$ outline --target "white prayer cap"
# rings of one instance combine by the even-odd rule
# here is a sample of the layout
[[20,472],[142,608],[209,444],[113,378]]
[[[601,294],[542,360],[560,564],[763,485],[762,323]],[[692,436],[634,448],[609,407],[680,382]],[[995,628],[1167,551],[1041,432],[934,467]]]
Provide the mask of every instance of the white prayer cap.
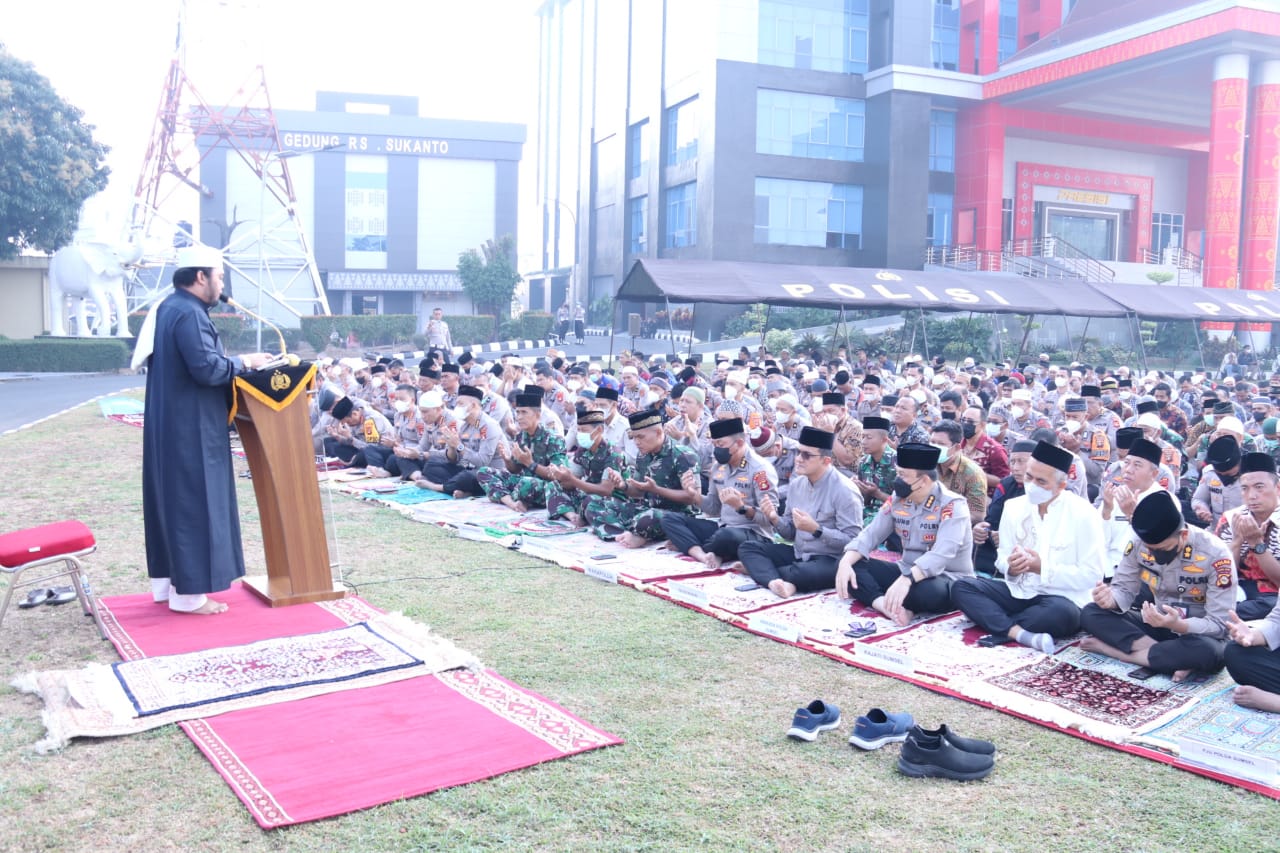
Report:
[[770,400],[769,402],[772,408],[776,410],[779,404],[784,403],[788,404],[794,409],[800,409],[798,398],[793,393],[784,393],[778,397]]
[[189,268],[223,268],[223,257],[220,251],[204,245],[194,245],[179,249],[177,256],[176,269]]
[[1240,437],[1244,435],[1244,429],[1243,425],[1239,419],[1232,415],[1229,415],[1217,420],[1217,430],[1225,432],[1229,432]]
[[[1153,428],[1158,430],[1163,428],[1163,424],[1159,417],[1153,412],[1147,412],[1137,417],[1136,426],[1143,428]],[[1223,428],[1224,424],[1219,424],[1219,428]]]
[[364,359],[353,357],[345,357],[340,359],[339,363],[353,370],[359,370],[368,367]]
[[1029,402],[1031,399],[1031,393],[1029,389],[1022,388],[1018,389],[1014,389],[1011,393],[1011,399],[1021,401],[1025,401]]
[[733,382],[745,386],[749,378],[749,373],[745,370],[732,370],[727,373],[725,380],[727,382]]
[[421,393],[418,399],[418,406],[420,409],[441,408],[444,402],[444,397],[442,392],[438,390],[432,390]]
[[927,399],[926,393],[923,390],[917,389],[910,392],[909,396],[919,404],[925,403]]
[[627,365],[621,368],[620,373],[624,375],[629,374],[637,375],[638,377],[639,371],[635,366],[631,365]]
[[950,379],[943,373],[939,373],[934,375],[932,382],[933,386],[942,386],[950,383]]

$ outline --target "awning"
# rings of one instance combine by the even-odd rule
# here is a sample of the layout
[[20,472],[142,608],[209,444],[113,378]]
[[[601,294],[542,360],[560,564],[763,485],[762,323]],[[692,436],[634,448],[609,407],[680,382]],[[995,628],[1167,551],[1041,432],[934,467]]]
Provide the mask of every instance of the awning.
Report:
[[856,309],[879,308],[1124,318],[1132,313],[1145,318],[1175,320],[1280,321],[1280,294],[1272,292],[1150,285],[1092,284],[1074,280],[1036,279],[1010,274],[935,270],[919,271],[718,261],[640,259],[631,267],[616,298],[641,302],[760,304]]
[[914,308],[982,313],[1057,314],[1090,317],[1125,316],[1126,309],[1086,283],[1066,280],[1038,280],[1010,274],[809,266],[741,262],[640,259],[632,266],[616,298],[644,302],[760,303],[789,306],[910,309]]

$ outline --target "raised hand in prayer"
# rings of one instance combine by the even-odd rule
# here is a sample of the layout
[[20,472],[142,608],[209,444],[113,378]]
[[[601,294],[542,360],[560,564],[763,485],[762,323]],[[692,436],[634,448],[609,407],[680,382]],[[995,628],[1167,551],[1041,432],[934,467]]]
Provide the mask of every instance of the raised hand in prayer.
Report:
[[1018,544],[1013,549],[1008,560],[1008,575],[1015,576],[1030,573],[1040,574],[1041,562],[1037,553]]
[[[777,524],[779,517],[777,510],[777,506],[771,495],[766,495],[761,498],[759,507],[771,524]],[[793,519],[794,515],[795,510],[793,510]]]
[[738,509],[744,505],[744,498],[741,492],[735,488],[729,487],[725,487],[718,490],[718,495],[722,503],[734,509]]
[[1181,609],[1171,605],[1156,605],[1151,602],[1143,602],[1141,613],[1144,622],[1151,626],[1177,631],[1177,626],[1182,622],[1183,616]]
[[815,520],[806,512],[797,508],[792,508],[791,513],[793,522],[797,530],[805,532],[813,532],[817,530],[819,526]]
[[1105,610],[1115,610],[1116,608],[1113,591],[1109,585],[1102,581],[1098,581],[1090,592],[1094,603],[1099,607]]
[[1134,510],[1138,502],[1136,493],[1130,487],[1121,485],[1116,487],[1115,492],[1115,499],[1122,512],[1127,516],[1131,517]]
[[701,490],[701,485],[700,476],[692,470],[687,470],[681,474],[681,484],[687,490]]
[[1233,539],[1251,546],[1263,542],[1265,538],[1265,531],[1264,526],[1259,524],[1249,513],[1242,513],[1236,517],[1232,530]]
[[513,445],[510,452],[512,457],[518,463],[524,466],[529,467],[533,465],[533,459],[531,450],[522,447],[518,445]]
[[1231,610],[1228,617],[1227,630],[1230,639],[1243,647],[1268,645],[1266,639],[1262,632],[1242,621],[1235,610]]
[[619,489],[623,488],[625,482],[621,473],[614,469],[610,468],[606,468],[602,476],[602,481],[607,483],[615,489]]
[[510,461],[512,458],[512,447],[505,442],[499,442],[498,449],[499,456],[505,461]]

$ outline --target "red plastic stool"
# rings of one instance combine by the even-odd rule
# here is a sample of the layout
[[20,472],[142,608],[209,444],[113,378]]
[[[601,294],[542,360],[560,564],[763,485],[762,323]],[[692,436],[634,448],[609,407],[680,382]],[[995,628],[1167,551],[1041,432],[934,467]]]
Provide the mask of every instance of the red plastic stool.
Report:
[[[69,520],[0,535],[0,570],[12,576],[3,602],[0,606],[0,625],[2,625],[15,590],[38,585],[59,578],[67,578],[75,590],[85,615],[93,617],[103,639],[106,635],[95,601],[89,588],[88,577],[79,558],[96,550],[96,542],[91,531],[82,522]],[[29,571],[54,567],[61,564],[59,569],[28,580],[24,575]]]

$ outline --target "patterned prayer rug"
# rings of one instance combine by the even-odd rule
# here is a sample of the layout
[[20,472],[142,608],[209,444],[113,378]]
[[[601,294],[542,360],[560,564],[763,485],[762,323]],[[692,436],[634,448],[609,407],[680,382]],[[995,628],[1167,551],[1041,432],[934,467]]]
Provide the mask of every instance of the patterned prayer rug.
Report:
[[1081,667],[1056,658],[1047,657],[1011,672],[987,678],[989,684],[1031,699],[1047,703],[1088,719],[1131,730],[1141,728],[1180,710],[1189,700],[1187,696],[1150,688],[1132,680]]
[[1177,743],[1184,738],[1190,738],[1207,744],[1226,747],[1280,762],[1280,715],[1241,707],[1232,700],[1232,688],[1226,688],[1174,720],[1148,733],[1141,738],[1142,742],[1177,750]]
[[893,633],[870,637],[853,645],[854,662],[881,669],[885,653],[896,656],[905,670],[908,661],[913,677],[956,690],[994,675],[1007,672],[1045,657],[1042,653],[1022,646],[1010,645],[994,648],[980,647],[977,640],[987,633],[961,614],[953,613],[903,628],[895,628]]
[[652,587],[659,595],[704,610],[712,608],[736,615],[743,615],[777,603],[781,600],[772,592],[765,588],[757,588],[747,591],[740,591],[735,588],[752,582],[748,575],[727,571],[714,574],[659,582]]
[[1224,670],[1202,680],[1191,679],[1176,683],[1169,675],[1156,674],[1142,681],[1129,678],[1128,673],[1134,670],[1136,666],[1098,653],[1087,651],[1073,645],[1060,650],[1056,655],[1057,659],[1082,668],[1097,671],[1133,683],[1139,683],[1144,687],[1190,698],[1201,698],[1209,696],[1234,683]]
[[[845,646],[853,641],[845,635],[854,621],[862,622],[871,621],[877,626],[873,637],[904,630],[886,617],[856,601],[841,599],[832,591],[816,595],[792,598],[767,610],[770,618],[798,626],[804,638],[811,641],[836,646]],[[923,620],[918,618],[915,624]]]

